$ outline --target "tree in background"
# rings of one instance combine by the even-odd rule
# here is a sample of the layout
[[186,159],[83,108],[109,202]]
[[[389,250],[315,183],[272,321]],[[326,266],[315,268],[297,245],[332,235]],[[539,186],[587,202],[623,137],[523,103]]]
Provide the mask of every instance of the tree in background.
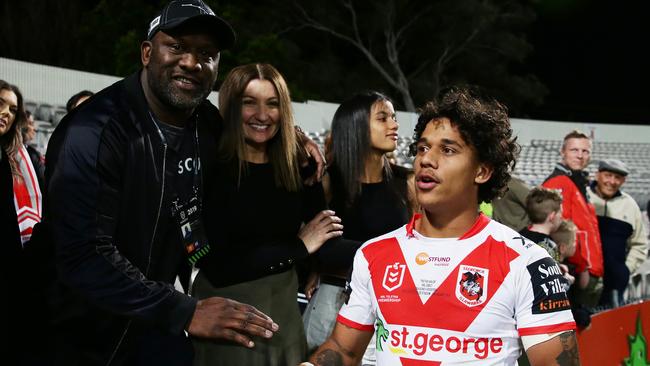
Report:
[[350,46],[366,66],[365,70],[366,78],[381,77],[386,85],[400,96],[402,107],[413,112],[416,106],[445,87],[457,83],[473,83],[485,87],[516,110],[527,104],[540,104],[547,90],[534,75],[518,72],[532,48],[526,40],[525,32],[536,16],[527,2],[491,0],[442,0],[433,2],[424,0],[390,0],[379,2],[368,0],[337,0],[324,3],[313,1],[294,1],[292,15],[286,19],[295,26],[294,31],[306,28],[314,29]]
[[[316,99],[337,102],[362,89],[377,89],[393,95],[399,109],[413,110],[444,87],[458,83],[478,84],[506,103],[515,115],[523,116],[528,108],[540,104],[547,91],[536,77],[526,72],[523,64],[532,49],[524,36],[535,16],[528,1],[483,0],[388,0],[380,2],[372,0],[290,1],[254,0],[205,0],[209,5],[232,24],[238,36],[236,47],[221,54],[221,75],[236,65],[253,62],[268,62],[275,65],[287,78],[294,100]],[[3,42],[0,56],[99,73],[124,76],[140,68],[139,46],[145,35],[147,22],[168,0],[78,0],[56,1],[22,0],[0,4],[0,36]]]

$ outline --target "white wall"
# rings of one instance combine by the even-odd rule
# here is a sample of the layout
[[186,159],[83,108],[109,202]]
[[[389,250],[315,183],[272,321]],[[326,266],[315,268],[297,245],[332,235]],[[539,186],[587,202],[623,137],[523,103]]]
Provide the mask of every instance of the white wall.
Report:
[[89,90],[95,93],[121,79],[117,77],[36,64],[4,58],[0,58],[0,78],[19,87],[25,100],[64,106],[71,96],[82,90]]
[[[0,58],[0,78],[18,86],[27,100],[64,106],[69,97],[82,90],[86,89],[96,92],[120,79],[116,77],[30,63],[4,58]],[[546,121],[512,118],[513,128],[521,144],[527,144],[533,139],[546,139],[561,140],[566,133],[574,128],[593,135],[596,141],[609,142],[650,142],[650,126],[590,123]],[[310,100],[305,103],[293,103],[296,123],[308,131],[320,131],[328,128],[338,104]],[[416,113],[398,112],[397,117],[400,124],[400,135],[411,136],[417,120]],[[216,106],[218,93],[214,92],[208,97]]]

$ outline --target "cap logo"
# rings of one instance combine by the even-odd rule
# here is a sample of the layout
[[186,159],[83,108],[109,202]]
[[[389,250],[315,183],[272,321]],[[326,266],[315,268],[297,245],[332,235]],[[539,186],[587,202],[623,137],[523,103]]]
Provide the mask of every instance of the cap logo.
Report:
[[149,31],[148,29],[148,34],[150,34],[153,29],[157,26],[158,26],[160,22],[161,16],[159,15],[150,22]]
[[214,12],[213,12],[209,9],[196,5],[192,4],[181,4],[182,7],[194,7],[200,10],[201,13],[205,13],[214,16]]

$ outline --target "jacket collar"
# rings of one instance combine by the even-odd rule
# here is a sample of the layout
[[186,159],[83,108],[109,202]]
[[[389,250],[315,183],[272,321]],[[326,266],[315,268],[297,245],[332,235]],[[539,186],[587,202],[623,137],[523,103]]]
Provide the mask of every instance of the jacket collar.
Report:
[[[137,124],[139,124],[141,129],[145,130],[151,133],[157,133],[154,122],[150,113],[152,113],[145,96],[143,88],[141,84],[141,75],[143,68],[124,79],[124,85],[126,92],[126,97],[127,101],[132,108],[129,108],[135,113],[136,117],[132,120]],[[207,102],[207,100],[198,105],[190,119],[196,120],[198,115]]]
[[547,179],[553,178],[557,176],[566,176],[573,182],[580,192],[585,200],[585,201],[589,202],[586,190],[589,183],[588,177],[589,173],[585,170],[573,170],[561,163],[557,163],[554,170],[551,174]]

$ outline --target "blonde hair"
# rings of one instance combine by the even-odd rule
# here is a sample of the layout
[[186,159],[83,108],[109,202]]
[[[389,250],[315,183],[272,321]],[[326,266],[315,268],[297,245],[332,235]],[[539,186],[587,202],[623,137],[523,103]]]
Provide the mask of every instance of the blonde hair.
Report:
[[565,148],[568,140],[571,139],[586,139],[590,141],[591,141],[591,138],[585,133],[579,130],[576,129],[571,131],[566,135],[564,136],[562,145],[561,150],[563,151]]
[[278,95],[279,102],[280,120],[278,133],[269,141],[267,150],[269,157],[269,161],[273,167],[276,186],[282,187],[289,191],[298,191],[301,186],[301,181],[298,166],[298,154],[302,152],[298,146],[295,129],[289,89],[282,75],[271,64],[256,63],[239,66],[231,70],[226,77],[219,91],[219,108],[224,120],[224,128],[219,145],[219,154],[226,160],[238,160],[239,164],[238,173],[238,182],[247,170],[247,163],[245,159],[245,138],[241,119],[242,99],[245,89],[251,81],[256,79],[269,81],[274,87]]
[[550,235],[553,241],[555,241],[558,245],[562,244],[566,244],[570,248],[575,245],[577,228],[573,222],[569,220],[563,220],[557,230]]

